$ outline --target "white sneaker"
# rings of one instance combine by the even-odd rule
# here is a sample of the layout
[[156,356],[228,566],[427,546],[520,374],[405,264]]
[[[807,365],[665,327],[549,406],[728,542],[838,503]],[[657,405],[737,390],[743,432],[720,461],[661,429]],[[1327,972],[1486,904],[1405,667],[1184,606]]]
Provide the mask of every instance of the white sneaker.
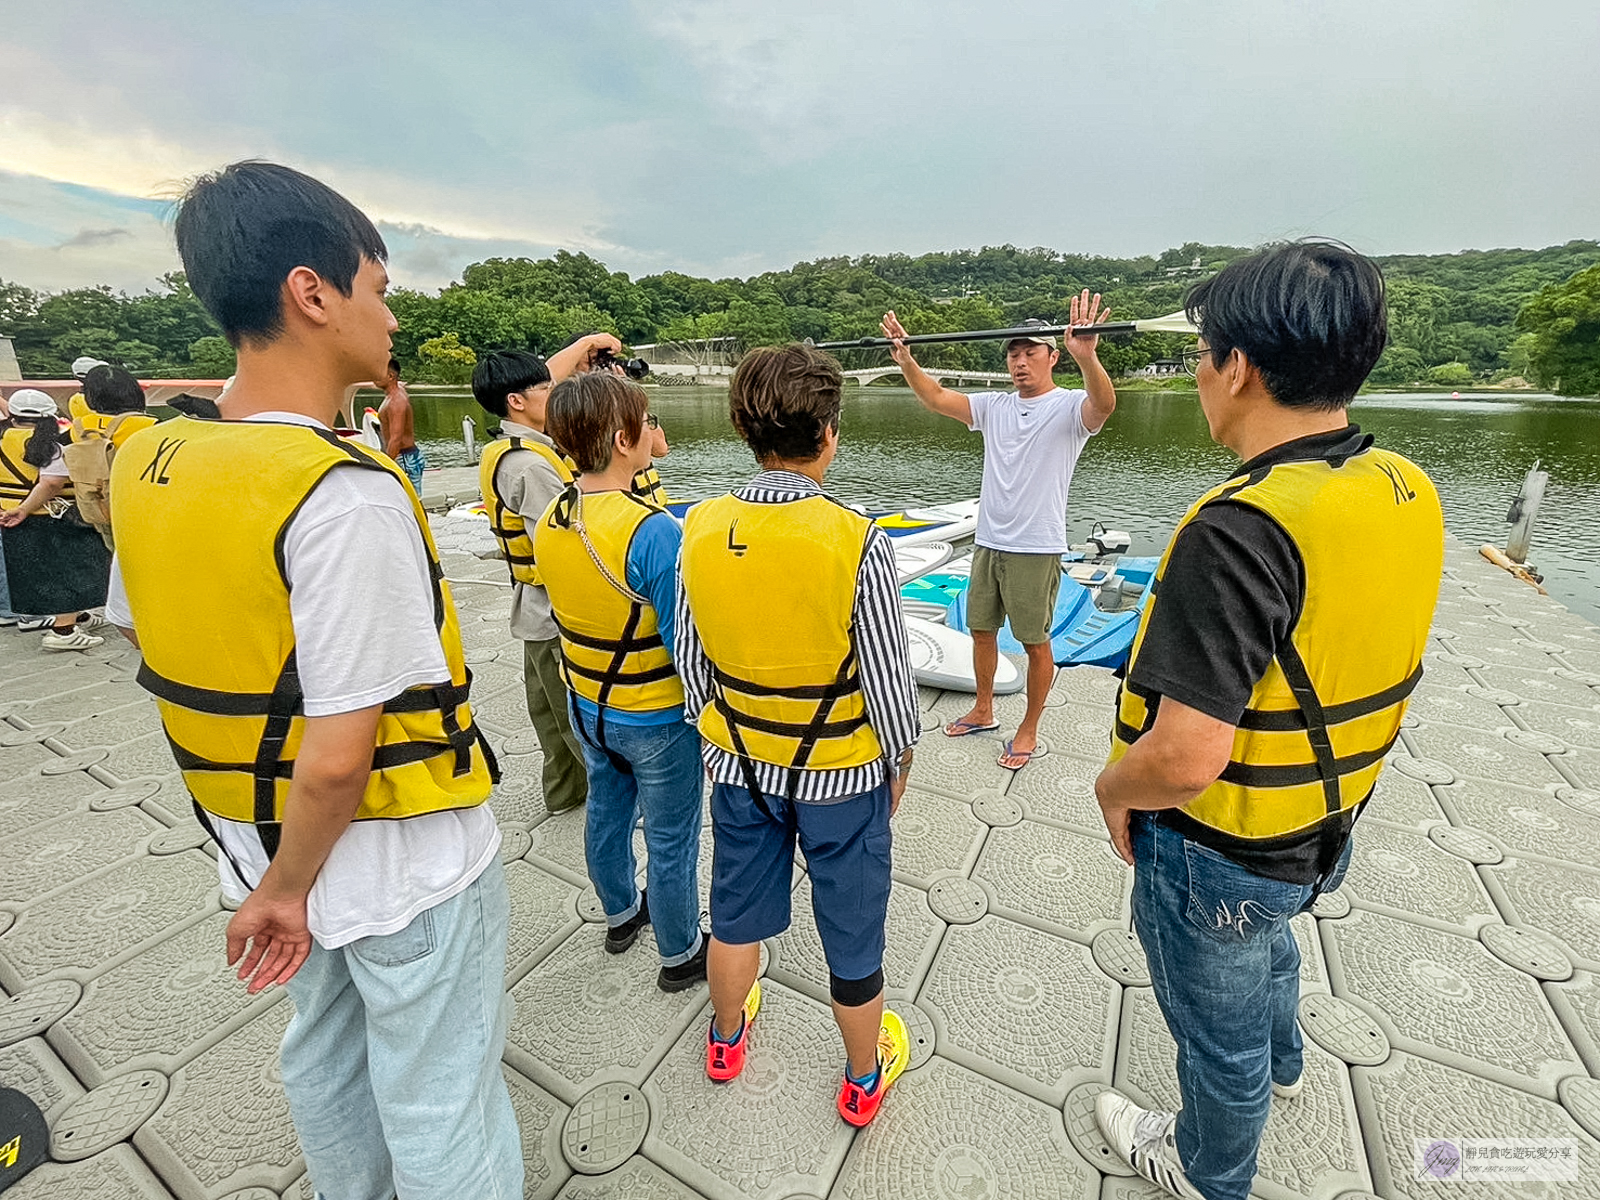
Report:
[[105,639],[85,632],[82,628],[75,628],[65,634],[59,633],[52,628],[44,633],[40,647],[45,651],[85,651],[101,645]]
[[1096,1098],[1096,1123],[1110,1146],[1142,1176],[1181,1200],[1204,1200],[1203,1195],[1187,1178],[1176,1148],[1174,1134],[1176,1114],[1143,1109],[1117,1091],[1108,1089]]
[[18,618],[17,627],[20,632],[32,632],[51,628],[54,624],[54,616],[45,616],[41,617],[28,617]]
[[77,629],[92,634],[102,630],[110,628],[112,623],[99,612],[87,611],[77,617]]
[[1294,1100],[1299,1098],[1303,1091],[1304,1085],[1304,1073],[1290,1084],[1272,1083],[1272,1092],[1275,1097],[1285,1100]]

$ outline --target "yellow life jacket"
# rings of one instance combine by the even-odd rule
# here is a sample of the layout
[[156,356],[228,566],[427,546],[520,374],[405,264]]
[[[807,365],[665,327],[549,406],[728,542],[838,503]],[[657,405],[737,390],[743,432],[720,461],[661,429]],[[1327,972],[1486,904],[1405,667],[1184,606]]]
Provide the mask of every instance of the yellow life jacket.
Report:
[[39,468],[25,461],[23,451],[33,431],[32,425],[13,425],[0,434],[0,511],[9,511],[18,507],[29,495],[39,479]]
[[665,509],[668,502],[667,494],[658,471],[653,465],[636,473],[633,478],[631,488],[633,494],[649,502],[658,508]]
[[543,581],[535,562],[533,542],[522,515],[504,499],[497,480],[498,469],[506,454],[519,450],[531,451],[544,459],[555,471],[564,486],[572,484],[577,474],[576,465],[557,450],[541,441],[513,436],[496,440],[484,448],[480,460],[480,492],[488,512],[492,529],[501,546],[514,582],[540,587]]
[[[1183,529],[1208,504],[1231,500],[1258,508],[1287,531],[1305,567],[1305,596],[1294,630],[1254,689],[1236,730],[1229,762],[1218,779],[1181,810],[1198,823],[1238,839],[1265,840],[1306,831],[1357,806],[1370,794],[1399,731],[1410,693],[1422,675],[1421,661],[1440,585],[1443,555],[1443,520],[1437,491],[1422,470],[1398,454],[1370,447],[1335,465],[1323,459],[1279,463],[1231,480],[1205,494],[1186,514],[1163,555],[1132,651],[1128,677],[1136,670],[1146,631],[1162,600],[1160,586],[1172,548]],[[1111,758],[1114,763],[1154,722],[1155,710],[1125,682],[1120,691]]]
[[[114,448],[120,449],[133,434],[157,423],[157,418],[145,413],[104,414],[88,409],[77,421],[85,432],[97,432],[108,435]],[[74,433],[74,441],[79,440]]]
[[[20,506],[39,481],[40,468],[28,463],[24,457],[25,448],[35,429],[32,424],[13,424],[0,435],[0,511],[9,511]],[[70,482],[60,494],[61,498],[71,500],[75,494]]]
[[714,679],[713,699],[700,713],[698,728],[705,740],[739,757],[800,771],[859,767],[882,758],[882,747],[868,720],[851,633],[857,578],[872,522],[821,494],[785,503],[753,503],[728,495],[695,505],[685,517],[681,579]]
[[81,420],[93,412],[89,407],[84,393],[80,391],[70,397],[68,403],[68,417]]
[[[394,464],[321,429],[288,423],[215,421],[180,417],[134,435],[113,461],[114,527],[122,576],[144,656],[138,682],[155,695],[170,745],[191,795],[204,813],[260,826],[269,855],[274,849],[304,724],[282,542],[285,531],[314,486],[335,469],[378,470],[404,482]],[[498,767],[473,717],[456,611],[423,510],[411,496],[417,524],[430,561],[435,623],[449,673],[449,681],[409,688],[383,704],[369,778],[355,819],[388,819],[477,806],[487,798]]]
[[645,520],[662,510],[628,493],[617,491],[583,494],[573,487],[551,504],[536,528],[533,540],[560,637],[565,683],[574,694],[600,706],[639,712],[659,711],[684,704],[682,684],[659,632],[658,614],[648,599],[627,587],[627,559],[634,536]]

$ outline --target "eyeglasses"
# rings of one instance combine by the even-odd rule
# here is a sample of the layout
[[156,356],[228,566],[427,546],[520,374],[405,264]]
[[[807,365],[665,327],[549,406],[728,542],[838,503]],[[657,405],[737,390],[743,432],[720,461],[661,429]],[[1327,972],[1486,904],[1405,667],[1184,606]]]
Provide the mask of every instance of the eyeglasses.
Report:
[[1202,356],[1214,353],[1210,348],[1198,347],[1192,347],[1181,351],[1180,360],[1186,373],[1192,376],[1197,375],[1197,368]]
[[645,425],[649,428],[653,430],[660,428],[660,419],[653,413],[646,412],[644,419]]

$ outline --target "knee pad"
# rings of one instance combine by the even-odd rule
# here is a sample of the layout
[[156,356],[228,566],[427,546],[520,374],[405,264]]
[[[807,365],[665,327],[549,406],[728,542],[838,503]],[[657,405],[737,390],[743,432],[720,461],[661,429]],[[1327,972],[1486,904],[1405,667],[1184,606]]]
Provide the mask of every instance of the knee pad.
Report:
[[856,980],[846,980],[830,973],[830,995],[833,1001],[844,1007],[858,1007],[872,1001],[884,988],[884,974],[881,968],[868,977]]

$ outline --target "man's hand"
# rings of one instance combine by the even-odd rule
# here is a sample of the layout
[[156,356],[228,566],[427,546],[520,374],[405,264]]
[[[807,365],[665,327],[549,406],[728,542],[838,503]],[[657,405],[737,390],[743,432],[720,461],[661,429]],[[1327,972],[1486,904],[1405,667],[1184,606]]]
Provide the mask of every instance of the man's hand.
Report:
[[263,886],[248,896],[226,927],[228,965],[239,963],[237,978],[247,982],[247,991],[253,995],[273,984],[287,983],[308,957],[312,942],[307,923],[305,894],[272,895]]
[[1130,866],[1134,865],[1134,856],[1131,848],[1130,825],[1131,809],[1100,794],[1097,786],[1097,793],[1104,821],[1111,839],[1112,847],[1121,859]]
[[596,360],[604,351],[616,355],[622,353],[623,347],[619,339],[608,333],[598,333],[587,336],[582,342],[585,347],[583,361],[583,370],[595,370]]
[[[1098,292],[1092,296],[1086,287],[1079,295],[1071,298],[1069,322],[1073,327],[1099,324],[1109,320],[1111,313],[1110,307],[1101,308],[1101,296]],[[1075,362],[1082,366],[1086,359],[1095,359],[1099,335],[1084,335],[1070,334],[1064,338],[1064,345]]]
[[892,340],[891,356],[921,404],[933,412],[960,420],[965,424],[972,425],[971,401],[965,394],[942,386],[918,365],[909,347],[901,340],[908,336],[892,309],[882,319],[881,328],[885,336]]
[[0,528],[9,528],[17,526],[30,515],[19,507],[0,513]]
[[891,339],[890,355],[894,362],[903,369],[909,364],[914,364],[915,360],[909,347],[902,341],[908,334],[892,309],[884,315],[880,327],[885,337]]
[[893,775],[890,781],[890,798],[891,802],[890,813],[891,818],[895,817],[907,787],[910,773],[908,767],[907,771]]
[[623,348],[619,340],[609,333],[595,333],[579,339],[572,344],[548,358],[546,365],[553,383],[558,383],[576,373],[594,369],[594,359],[603,350],[617,355]]

